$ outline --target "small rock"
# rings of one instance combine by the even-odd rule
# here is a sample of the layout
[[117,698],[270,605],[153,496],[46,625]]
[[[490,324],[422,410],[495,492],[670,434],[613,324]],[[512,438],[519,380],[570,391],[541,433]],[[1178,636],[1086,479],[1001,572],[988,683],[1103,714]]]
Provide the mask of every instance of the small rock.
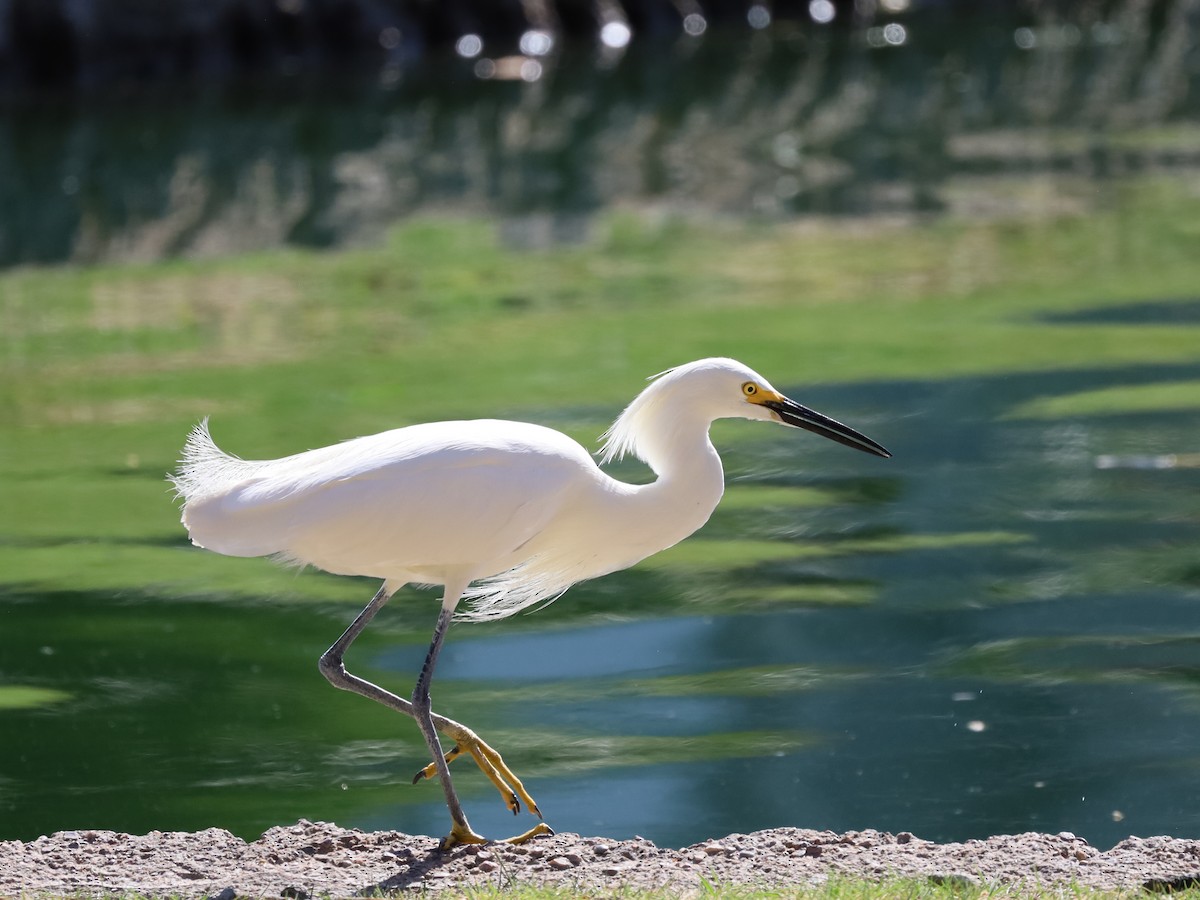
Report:
[[218,893],[210,896],[207,900],[235,900],[237,893],[233,887],[227,887]]
[[549,865],[556,870],[564,870],[573,868],[574,864],[565,856],[557,856],[549,860]]
[[896,843],[901,844],[907,844],[913,841],[914,837],[912,833],[904,831],[906,832],[901,832],[896,835]]
[[710,856],[714,856],[723,854],[727,852],[727,848],[720,844],[713,842],[705,845],[701,848],[703,852]]
[[574,866],[579,866],[582,862],[582,857],[576,853],[570,852],[565,855],[566,859]]
[[600,843],[602,844],[596,844],[593,848],[594,855],[602,857],[607,855],[611,849],[608,845]]
[[957,888],[967,888],[978,887],[980,883],[977,879],[969,875],[957,873],[948,873],[946,874],[932,874],[928,876],[928,880],[931,884],[949,886]]
[[811,857],[820,857],[823,852],[821,845],[815,844],[809,844],[804,851],[806,856]]
[[310,896],[309,892],[302,888],[295,886],[287,886],[280,892],[280,896],[292,900],[309,900]]
[[738,851],[737,856],[743,859],[748,859],[752,858],[756,856],[756,852],[752,849],[745,849]]
[[489,873],[496,870],[498,867],[497,863],[490,860],[483,860],[478,865],[478,870],[482,872]]
[[1061,839],[1066,840],[1073,841],[1077,839],[1075,834],[1071,832],[1067,831],[1059,832],[1057,836]]

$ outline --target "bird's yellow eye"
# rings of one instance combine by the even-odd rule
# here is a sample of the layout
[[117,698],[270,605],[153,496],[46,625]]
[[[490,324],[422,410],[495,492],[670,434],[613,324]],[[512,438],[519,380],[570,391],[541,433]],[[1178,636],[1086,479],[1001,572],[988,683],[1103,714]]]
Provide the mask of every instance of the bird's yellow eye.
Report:
[[747,382],[742,385],[743,394],[748,398],[752,398],[758,393],[759,389],[755,383],[751,382]]

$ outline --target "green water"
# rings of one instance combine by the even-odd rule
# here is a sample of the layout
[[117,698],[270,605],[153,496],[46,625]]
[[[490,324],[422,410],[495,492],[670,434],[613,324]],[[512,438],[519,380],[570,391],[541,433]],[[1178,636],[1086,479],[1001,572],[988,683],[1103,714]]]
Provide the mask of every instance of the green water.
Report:
[[[410,785],[424,750],[412,724],[324,683],[315,661],[371,596],[375,584],[210,555],[187,545],[164,479],[192,422],[210,413],[217,440],[245,457],[270,457],[421,419],[498,414],[545,422],[590,443],[651,372],[715,352],[741,357],[799,400],[860,428],[896,454],[887,462],[759,423],[721,423],[715,432],[730,483],[724,503],[700,535],[630,571],[580,586],[539,614],[452,630],[434,685],[435,705],[500,747],[556,829],[680,844],[773,825],[904,830],[942,840],[1024,830],[1073,831],[1102,846],[1131,833],[1195,835],[1200,712],[1200,538],[1198,170],[1186,90],[1128,117],[1155,59],[1160,84],[1194,84],[1196,74],[1160,34],[1026,52],[986,22],[948,46],[942,35],[876,51],[865,35],[821,43],[799,36],[706,43],[563,66],[535,85],[420,84],[352,89],[325,119],[287,95],[179,104],[164,122],[152,102],[116,113],[45,112],[35,139],[74,134],[75,155],[28,155],[32,171],[56,184],[93,136],[114,128],[147,154],[90,168],[71,214],[2,226],[32,243],[8,258],[53,262],[0,274],[0,840],[89,827],[136,832],[221,826],[246,836],[299,817],[441,835],[447,822],[436,784]],[[349,668],[406,694],[417,673],[437,608],[434,594],[405,591],[354,646]],[[498,837],[520,829],[480,774],[460,762],[458,784],[476,829]],[[409,160],[424,194],[371,211],[337,171],[397,178]],[[144,176],[187,170],[208,198],[190,229],[178,230],[188,186]],[[273,195],[247,195],[247,169],[269,157],[277,163]],[[315,202],[301,215],[282,175],[308,168]],[[306,121],[308,142],[271,141],[254,129]],[[623,183],[614,156],[627,139],[637,149],[637,178]],[[249,133],[239,154],[222,142],[241,122]],[[697,77],[730,58],[733,78]],[[471,127],[479,139],[457,156],[451,148]],[[223,227],[245,246],[213,246]],[[280,240],[337,249],[275,249]]]

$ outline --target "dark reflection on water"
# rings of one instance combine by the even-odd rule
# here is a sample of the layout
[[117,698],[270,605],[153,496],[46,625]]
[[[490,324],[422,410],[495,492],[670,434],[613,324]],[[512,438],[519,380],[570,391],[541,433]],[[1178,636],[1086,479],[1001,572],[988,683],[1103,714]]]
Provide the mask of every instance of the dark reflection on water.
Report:
[[[1149,170],[1196,169],[1200,146],[1189,130],[1197,115],[1196,29],[1188,27],[1189,3],[1089,5],[1070,23],[1047,12],[1045,21],[1008,4],[963,5],[952,15],[938,5],[912,4],[899,45],[880,38],[871,30],[831,30],[792,21],[762,32],[710,29],[702,39],[638,40],[616,56],[581,43],[540,64],[536,83],[482,81],[473,74],[476,60],[428,58],[419,68],[385,77],[264,80],[207,89],[182,83],[126,95],[48,98],[7,107],[0,125],[0,264],[207,255],[285,243],[319,245],[378,238],[379,227],[419,211],[484,211],[507,218],[506,236],[520,244],[579,239],[591,213],[618,203],[668,205],[695,211],[771,217],[941,211],[994,215],[1077,201],[1030,192],[1029,177],[1053,172],[1100,179]],[[1010,177],[1012,191],[979,190],[979,180]]]
[[[1178,412],[1047,421],[1003,417],[1029,396],[1110,384],[1198,377],[1198,367],[1164,367],[826,388],[807,397],[889,437],[891,489],[827,506],[776,511],[769,537],[841,552],[698,573],[687,567],[637,570],[578,587],[537,616],[454,630],[441,661],[434,702],[499,743],[556,828],[617,836],[641,834],[669,846],[774,825],[909,830],[928,838],[957,839],[1030,829],[1074,831],[1102,846],[1129,834],[1195,834],[1200,820],[1191,796],[1200,731],[1200,615],[1194,578],[1200,469],[1138,471],[1097,469],[1095,457],[1134,446],[1168,451],[1194,447],[1194,420]],[[0,742],[3,836],[28,838],[63,827],[109,827],[130,831],[223,825],[248,836],[300,816],[438,835],[446,822],[435,784],[408,785],[422,755],[416,729],[374,705],[329,689],[316,671],[315,659],[354,613],[345,606],[193,602],[83,594],[23,595],[9,592],[0,669],[14,681],[61,688],[75,697],[60,707],[4,713],[6,732],[23,738]],[[419,667],[435,602],[405,596],[364,636],[349,664],[404,693]],[[724,454],[732,472],[753,458],[773,471],[797,471],[806,486],[846,485],[863,476],[860,461],[836,448],[753,433]],[[753,602],[754,591],[774,583],[866,585],[866,601],[840,606]],[[516,826],[482,778],[464,765],[459,779],[476,827],[500,836]],[[731,538],[721,511],[700,541]],[[851,526],[879,543],[847,551]]]
[[1152,300],[1095,309],[1045,315],[1043,321],[1061,324],[1081,323],[1086,324],[1152,325],[1157,324],[1200,324],[1200,298],[1186,300],[1181,299],[1156,301]]

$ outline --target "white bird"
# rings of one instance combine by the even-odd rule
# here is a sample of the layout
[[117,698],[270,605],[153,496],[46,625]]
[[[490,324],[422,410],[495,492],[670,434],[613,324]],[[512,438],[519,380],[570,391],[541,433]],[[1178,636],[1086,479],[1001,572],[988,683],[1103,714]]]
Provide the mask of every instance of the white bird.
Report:
[[[638,395],[603,436],[601,463],[632,454],[648,464],[658,478],[644,485],[627,484],[606,474],[580,444],[558,432],[535,424],[494,420],[450,421],[408,426],[275,460],[245,461],[217,448],[204,421],[189,436],[178,473],[170,477],[183,501],[182,521],[195,545],[229,556],[271,556],[338,574],[374,576],[384,581],[372,600],[320,659],[320,670],[334,686],[368,697],[417,720],[433,760],[414,779],[439,775],[453,824],[441,847],[485,841],[470,827],[452,785],[448,763],[466,751],[499,790],[514,815],[522,802],[541,819],[541,811],[499,755],[465,726],[431,712],[430,685],[439,650],[456,609],[460,619],[495,619],[556,598],[573,584],[626,568],[684,539],[707,521],[724,492],[723,469],[708,432],[717,418],[741,417],[795,426],[884,458],[891,453],[857,431],[788,399],[757,373],[731,358],[699,360],[661,373]],[[347,671],[342,660],[350,645],[394,593],[407,583],[444,586],[444,596],[429,650],[410,702]],[[552,830],[541,822],[514,842]],[[443,755],[438,731],[455,742]]]

